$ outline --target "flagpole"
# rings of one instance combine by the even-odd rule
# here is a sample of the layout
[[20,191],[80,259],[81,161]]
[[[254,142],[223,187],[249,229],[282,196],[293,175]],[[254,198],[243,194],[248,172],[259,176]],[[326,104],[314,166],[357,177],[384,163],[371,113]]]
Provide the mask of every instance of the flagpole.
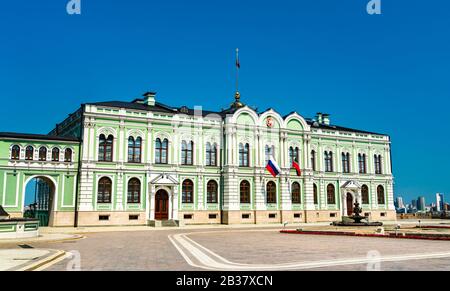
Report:
[[240,92],[239,91],[239,64],[238,66],[239,62],[239,50],[237,47],[236,52],[236,93]]

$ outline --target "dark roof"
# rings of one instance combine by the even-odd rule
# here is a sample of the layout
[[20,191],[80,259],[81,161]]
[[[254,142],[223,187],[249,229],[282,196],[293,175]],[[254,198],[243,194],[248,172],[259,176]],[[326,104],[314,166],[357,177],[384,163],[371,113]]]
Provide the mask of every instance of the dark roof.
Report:
[[378,135],[387,136],[387,134],[379,133],[372,132],[355,129],[346,127],[339,126],[330,124],[330,125],[323,124],[319,124],[319,123],[313,120],[309,119],[306,119],[307,123],[313,128],[319,128],[324,129],[341,131],[358,133],[365,134],[371,134]]
[[[88,103],[88,105],[92,105],[99,106],[119,108],[139,110],[148,111],[160,112],[165,113],[194,115],[195,113],[195,109],[189,108],[184,106],[180,107],[172,107],[159,102],[156,102],[154,106],[151,106],[144,104],[142,99],[136,99],[132,102],[114,101],[92,103]],[[212,111],[206,110],[202,110],[202,115],[205,116],[211,114],[217,114],[222,116],[222,112]]]
[[[131,102],[115,101],[88,103],[87,104],[91,105],[108,107],[130,109],[148,111],[177,114],[195,115],[195,110],[191,108],[185,106],[177,107],[173,107],[166,105],[162,103],[156,102],[154,106],[150,106],[143,103],[144,99],[136,99]],[[372,132],[349,128],[340,126],[333,125],[317,124],[314,120],[310,119],[306,119],[307,123],[312,127],[325,129],[359,133],[366,134],[370,134],[381,135],[385,136],[386,134]],[[230,107],[221,111],[215,111],[203,110],[201,115],[205,116],[211,114],[216,114],[224,118],[229,114],[234,114],[239,108]],[[272,109],[276,112],[274,109],[270,108],[260,113],[257,109],[252,108],[259,115],[260,115]],[[294,111],[287,115],[282,118],[285,118],[294,113],[298,113]]]
[[148,111],[153,111],[167,113],[177,113],[176,109],[158,102],[156,102],[154,106],[150,106],[142,103],[137,102],[142,100],[140,99],[136,99],[135,102],[112,101],[104,102],[88,103],[86,104],[90,105],[119,108],[130,109]]
[[0,132],[0,138],[12,138],[17,139],[38,140],[58,141],[79,142],[81,141],[78,138],[74,137],[68,137],[58,136],[39,134],[14,133],[10,132]]

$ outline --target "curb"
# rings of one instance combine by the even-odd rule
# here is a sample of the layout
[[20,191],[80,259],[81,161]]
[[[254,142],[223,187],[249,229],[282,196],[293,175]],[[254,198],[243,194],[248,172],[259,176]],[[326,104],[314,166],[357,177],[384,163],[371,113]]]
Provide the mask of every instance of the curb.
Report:
[[52,262],[53,261],[58,259],[66,255],[66,252],[61,250],[57,250],[59,251],[53,251],[54,253],[49,255],[44,258],[30,264],[26,266],[19,268],[13,271],[34,271]]
[[289,234],[312,235],[332,236],[336,236],[369,237],[375,238],[398,239],[422,240],[443,241],[450,241],[450,237],[446,236],[438,236],[412,235],[399,235],[397,236],[393,235],[371,234],[360,234],[352,232],[344,232],[322,231],[291,231],[283,230],[279,233],[285,234]]

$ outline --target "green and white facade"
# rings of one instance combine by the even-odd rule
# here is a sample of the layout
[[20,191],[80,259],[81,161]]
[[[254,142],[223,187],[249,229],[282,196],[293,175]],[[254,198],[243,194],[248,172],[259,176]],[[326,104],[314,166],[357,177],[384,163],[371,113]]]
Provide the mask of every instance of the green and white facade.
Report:
[[[107,102],[84,104],[46,136],[0,133],[0,203],[11,215],[22,216],[25,188],[30,179],[38,177],[50,183],[54,188],[51,194],[50,226],[142,225],[152,224],[159,220],[179,221],[185,224],[229,224],[336,221],[349,214],[349,209],[355,201],[361,202],[365,214],[372,220],[395,220],[390,136],[331,125],[328,115],[320,114],[314,119],[306,119],[294,112],[284,117],[271,109],[260,113],[239,102],[239,95],[230,108],[223,111],[204,111],[200,108],[172,107],[156,102],[154,93],[145,93],[144,98],[128,102]],[[273,178],[265,168],[269,154],[274,156],[282,171],[278,177]],[[297,159],[303,172],[299,176],[292,166],[292,159]],[[47,159],[39,160],[40,147],[47,147]],[[59,147],[59,161],[52,160],[52,150]],[[34,151],[33,159],[26,158],[26,150],[31,145]],[[65,148],[71,148],[71,160],[65,159]],[[14,146],[20,146],[20,156],[13,152]]]

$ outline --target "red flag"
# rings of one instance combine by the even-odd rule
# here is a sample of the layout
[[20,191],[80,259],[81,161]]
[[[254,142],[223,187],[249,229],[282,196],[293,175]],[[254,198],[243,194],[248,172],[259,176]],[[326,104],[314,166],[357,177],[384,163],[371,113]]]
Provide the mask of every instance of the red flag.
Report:
[[297,172],[297,176],[301,176],[301,172],[302,174],[300,167],[300,166],[296,160],[294,160],[293,163],[292,167],[295,168],[296,172]]

